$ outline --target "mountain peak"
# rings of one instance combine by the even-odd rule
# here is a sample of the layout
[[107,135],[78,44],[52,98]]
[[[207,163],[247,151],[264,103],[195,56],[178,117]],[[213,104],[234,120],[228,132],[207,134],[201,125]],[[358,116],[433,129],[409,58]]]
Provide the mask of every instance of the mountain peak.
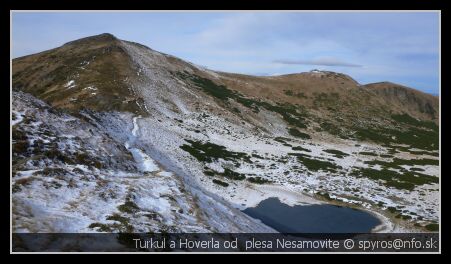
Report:
[[112,42],[116,41],[119,39],[110,33],[101,33],[103,34],[95,35],[91,36],[68,42],[64,44],[64,46],[68,45],[79,44],[88,44],[102,42],[100,43]]

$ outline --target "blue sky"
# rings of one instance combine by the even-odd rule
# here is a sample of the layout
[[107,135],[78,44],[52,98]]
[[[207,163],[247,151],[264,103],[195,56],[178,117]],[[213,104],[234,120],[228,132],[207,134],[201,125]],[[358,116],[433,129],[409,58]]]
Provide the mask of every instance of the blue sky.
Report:
[[314,69],[335,71],[348,74],[362,84],[381,81],[392,81],[430,93],[439,94],[439,13],[435,12],[136,12],[90,13],[64,12],[50,13],[38,12],[12,12],[12,37],[11,54],[13,58],[38,52],[57,47],[69,41],[88,36],[107,32],[113,34],[119,38],[140,43],[154,49],[215,70],[256,75],[274,75],[308,71]]

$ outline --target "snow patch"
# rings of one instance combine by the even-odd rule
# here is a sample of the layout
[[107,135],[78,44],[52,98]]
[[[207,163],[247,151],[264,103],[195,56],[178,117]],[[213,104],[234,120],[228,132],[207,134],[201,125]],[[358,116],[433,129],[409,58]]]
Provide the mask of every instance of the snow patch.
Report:
[[89,86],[83,89],[84,90],[91,90],[95,91],[98,89],[94,86]]
[[23,112],[16,111],[13,111],[11,112],[15,115],[16,119],[11,121],[12,122],[12,126],[13,126],[21,122],[22,120],[23,122],[23,118],[25,113]]
[[[125,142],[124,146],[132,153],[132,155],[138,166],[138,169],[142,172],[153,172],[158,171],[160,170],[158,166],[153,159],[148,156],[145,152],[140,149],[136,148],[130,148],[131,144],[130,140],[126,142]],[[133,117],[133,127],[132,131],[133,141],[136,137],[139,129],[138,121],[137,120],[142,116],[137,116],[139,117]]]
[[133,157],[137,163],[138,167],[139,170],[143,172],[152,172],[159,171],[159,167],[158,166],[153,159],[152,159],[145,153],[141,150],[136,148],[132,148],[128,150],[132,153]]
[[142,117],[140,116],[136,117],[133,117],[133,125],[132,134],[135,138],[137,135],[137,131],[139,130],[139,126],[137,122],[138,118]]
[[72,88],[76,86],[75,83],[75,81],[74,80],[70,80],[69,83],[68,81],[64,87],[66,87],[68,89]]

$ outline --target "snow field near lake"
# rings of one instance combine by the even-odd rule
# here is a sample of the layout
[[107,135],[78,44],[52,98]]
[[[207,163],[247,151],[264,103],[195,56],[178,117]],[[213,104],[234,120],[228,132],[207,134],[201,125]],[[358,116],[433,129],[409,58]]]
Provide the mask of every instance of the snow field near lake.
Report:
[[[333,199],[365,208],[372,208],[381,201],[386,208],[392,206],[417,214],[424,219],[436,220],[438,210],[425,210],[429,208],[438,208],[437,192],[415,190],[411,191],[383,187],[381,183],[367,178],[357,178],[348,174],[355,168],[369,168],[365,162],[374,160],[374,157],[361,155],[358,153],[365,151],[383,154],[388,150],[378,145],[347,140],[302,140],[294,138],[287,133],[285,122],[263,109],[259,114],[262,120],[253,119],[255,124],[266,126],[267,132],[259,129],[247,122],[243,124],[234,114],[224,112],[222,108],[211,101],[207,103],[199,102],[201,98],[193,87],[187,87],[185,83],[164,77],[166,73],[153,66],[156,62],[164,64],[165,60],[158,55],[150,53],[148,58],[135,50],[137,64],[142,71],[138,83],[133,89],[146,102],[150,115],[140,119],[140,141],[149,146],[157,153],[171,153],[162,157],[169,166],[178,167],[211,192],[217,194],[234,205],[239,204],[239,197],[244,197],[251,187],[258,186],[247,181],[220,180],[229,184],[226,188],[212,183],[212,178],[204,174],[204,166],[220,173],[227,167],[238,173],[270,180],[273,184],[289,190],[294,190],[305,196],[314,197],[321,193],[326,193]],[[208,142],[227,147],[228,151],[245,153],[249,155],[255,154],[263,158],[251,157],[252,164],[241,162],[239,167],[234,168],[231,162],[220,159],[212,163],[203,164],[179,147],[187,143],[186,139],[203,142]],[[294,152],[292,148],[298,146],[308,150],[301,152],[316,159],[330,162],[342,168],[336,173],[309,170],[293,156],[288,155]],[[410,201],[398,198],[401,192],[401,197],[419,196],[419,192],[423,193],[415,208],[409,205]],[[348,155],[339,158],[324,151],[329,149],[341,151]],[[429,175],[438,176],[438,166],[432,166],[423,172]],[[287,138],[291,148],[273,140],[277,136]],[[252,204],[265,199],[266,195],[252,197]],[[398,158],[403,158],[404,153],[400,153]],[[132,54],[135,47],[130,47]],[[280,159],[287,159],[282,163]],[[374,168],[380,168],[377,164]]]
[[[250,159],[261,164],[261,168],[242,162],[240,167],[234,169],[237,173],[259,176],[270,180],[288,190],[292,189],[301,194],[311,196],[323,191],[329,193],[330,197],[346,203],[360,205],[364,208],[370,208],[379,202],[383,202],[385,207],[398,206],[428,219],[437,219],[437,211],[425,209],[439,205],[435,192],[426,192],[420,201],[417,189],[410,192],[391,188],[381,189],[379,184],[370,179],[364,178],[357,178],[347,175],[354,167],[367,168],[365,161],[372,161],[372,157],[358,155],[359,152],[369,150],[384,153],[384,149],[376,145],[355,146],[355,142],[344,142],[340,145],[322,142],[305,142],[293,140],[293,146],[300,146],[311,151],[306,154],[324,159],[331,159],[337,165],[343,168],[343,175],[332,175],[327,172],[316,172],[306,171],[302,173],[293,172],[292,166],[303,166],[293,157],[288,158],[288,162],[283,163],[268,159]],[[255,136],[243,138],[233,136],[240,133],[234,130],[233,124],[221,123],[215,117],[210,125],[209,119],[204,120],[202,128],[205,132],[199,133],[193,133],[187,129],[197,123],[196,119],[183,116],[184,123],[180,125],[172,123],[172,125],[157,123],[142,128],[149,141],[157,148],[171,152],[175,157],[174,162],[184,167],[197,178],[207,189],[220,195],[233,204],[245,204],[251,206],[266,198],[269,194],[265,194],[252,198],[250,203],[241,199],[251,192],[249,186],[257,186],[246,182],[222,180],[231,184],[228,188],[215,185],[203,173],[203,168],[187,153],[177,147],[186,143],[179,135],[190,135],[191,139],[214,143],[223,146],[227,146],[228,150],[237,152],[254,153],[264,157],[284,157],[294,150],[277,142],[271,142],[269,138]],[[206,166],[218,172],[223,172],[223,168],[231,162],[220,160],[206,165]],[[350,155],[343,158],[337,158],[323,151],[327,149],[336,149]],[[417,197],[415,206],[411,206],[411,200],[400,200],[396,198],[402,196]],[[231,132],[231,136],[227,133],[214,133],[226,128]],[[351,188],[358,190],[355,194],[350,193]],[[277,166],[271,168],[269,164],[277,163]],[[143,119],[143,123],[148,120],[153,123],[150,119]],[[290,172],[286,175],[282,173],[286,171]],[[153,139],[151,135],[158,135]],[[301,203],[303,198],[298,198]],[[178,146],[174,142],[180,142]]]

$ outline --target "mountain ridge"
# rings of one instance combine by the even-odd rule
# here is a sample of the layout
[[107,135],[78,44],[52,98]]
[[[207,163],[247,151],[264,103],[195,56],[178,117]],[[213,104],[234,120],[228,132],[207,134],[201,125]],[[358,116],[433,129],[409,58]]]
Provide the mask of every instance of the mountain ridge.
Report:
[[[264,77],[215,71],[208,70],[209,74],[205,74],[206,71],[191,63],[182,60],[173,56],[157,52],[144,45],[126,41],[120,40],[113,35],[108,33],[98,35],[84,38],[66,43],[59,48],[53,49],[47,52],[54,52],[60,49],[69,48],[68,54],[76,56],[80,52],[85,55],[90,49],[94,54],[96,52],[109,53],[111,58],[107,58],[104,64],[117,65],[122,65],[126,68],[120,68],[117,73],[120,74],[123,70],[129,76],[134,70],[127,52],[123,47],[124,43],[129,43],[149,50],[164,56],[166,61],[177,64],[179,69],[189,67],[196,73],[203,77],[211,78],[213,76],[218,81],[227,83],[234,89],[242,92],[251,91],[248,95],[257,97],[261,94],[275,94],[278,98],[268,98],[274,100],[285,97],[282,93],[273,87],[275,86],[295,86],[297,95],[303,95],[299,93],[314,94],[312,93],[320,92],[344,94],[350,89],[356,89],[361,87],[368,88],[376,87],[382,84],[389,84],[399,90],[416,91],[415,93],[409,93],[420,106],[408,108],[408,114],[412,115],[417,118],[431,120],[438,122],[436,117],[438,102],[433,99],[427,98],[427,95],[417,90],[397,84],[393,84],[389,82],[382,82],[362,85],[347,75],[328,71],[313,71],[276,76]],[[13,77],[20,71],[20,61],[36,56],[30,55],[25,58],[18,58],[13,60]],[[230,77],[247,82],[253,80],[251,84],[242,88],[227,82]],[[252,93],[252,90],[262,82],[272,82],[274,83],[270,88],[262,84],[263,89]],[[33,84],[33,79],[42,81],[42,77],[32,78],[32,80],[25,86],[29,86],[24,90],[34,92],[30,88]],[[48,53],[38,53],[33,63],[39,63],[40,55],[48,55]],[[20,81],[16,82],[17,78],[13,78],[13,87],[21,86]],[[78,51],[76,45],[87,46],[87,50]],[[382,99],[387,99],[388,94],[381,94],[376,91],[376,96],[381,96]],[[129,86],[119,79],[118,86]],[[99,73],[108,78],[109,73]],[[294,102],[302,102],[306,100],[294,100]],[[61,55],[50,55],[51,58]],[[399,112],[403,109],[395,109]],[[63,57],[65,51],[62,49]],[[48,100],[47,96],[42,98]],[[318,92],[318,87],[322,87]],[[54,75],[59,73],[51,73]],[[242,82],[238,84],[242,86]]]

